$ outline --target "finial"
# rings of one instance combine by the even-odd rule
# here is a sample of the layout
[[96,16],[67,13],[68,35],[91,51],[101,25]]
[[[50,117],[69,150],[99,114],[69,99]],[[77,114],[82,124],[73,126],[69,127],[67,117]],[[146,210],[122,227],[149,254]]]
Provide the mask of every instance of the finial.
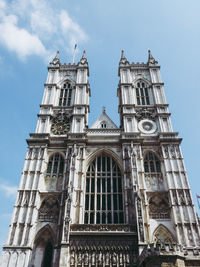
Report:
[[102,108],[102,113],[105,113],[106,111],[106,107],[104,105]]
[[58,49],[55,57],[57,59],[59,59],[59,51]]
[[156,65],[158,63],[154,58],[152,55],[151,51],[152,50],[148,49],[148,63],[154,65]]
[[148,49],[148,58],[151,59],[153,58],[152,54],[150,49]]
[[125,57],[124,50],[122,50],[121,53],[121,59],[124,59]]
[[86,51],[84,49],[82,57],[84,59],[86,59]]
[[56,55],[52,61],[53,62],[50,62],[51,65],[55,65],[60,63],[59,51],[58,49]]

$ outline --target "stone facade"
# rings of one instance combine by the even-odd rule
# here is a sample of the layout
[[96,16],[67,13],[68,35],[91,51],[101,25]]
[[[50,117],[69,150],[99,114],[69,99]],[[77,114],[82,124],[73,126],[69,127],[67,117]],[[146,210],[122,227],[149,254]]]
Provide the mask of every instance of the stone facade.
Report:
[[61,64],[58,53],[48,67],[48,74],[35,132],[27,139],[28,149],[9,232],[8,239],[3,249],[1,267],[45,267],[114,266],[118,267],[143,266],[181,266],[200,266],[200,236],[198,220],[195,212],[180,146],[181,140],[173,130],[164,93],[164,86],[160,76],[160,68],[150,51],[147,63],[129,63],[122,51],[118,72],[120,78],[117,93],[119,101],[120,128],[108,117],[104,107],[99,118],[88,129],[90,86],[88,81],[89,69],[85,53],[77,64]]

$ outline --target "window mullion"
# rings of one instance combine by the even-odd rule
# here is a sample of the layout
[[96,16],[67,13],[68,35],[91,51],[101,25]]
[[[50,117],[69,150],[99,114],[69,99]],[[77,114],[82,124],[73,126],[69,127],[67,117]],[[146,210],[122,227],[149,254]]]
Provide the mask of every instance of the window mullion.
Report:
[[111,178],[110,176],[111,180],[111,211],[112,223],[114,223],[114,213],[113,198],[113,169],[112,162],[112,158],[110,158],[110,162],[111,166],[110,171],[112,172],[110,174]]

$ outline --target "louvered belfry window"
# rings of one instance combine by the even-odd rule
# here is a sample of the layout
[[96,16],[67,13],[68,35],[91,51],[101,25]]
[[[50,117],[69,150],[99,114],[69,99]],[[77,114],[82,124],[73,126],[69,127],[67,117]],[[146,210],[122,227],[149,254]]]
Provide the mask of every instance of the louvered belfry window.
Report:
[[114,159],[110,156],[105,154],[101,154],[95,158],[89,166],[87,172],[86,177],[85,200],[85,209],[84,224],[124,224],[123,199],[123,193],[122,177],[121,172],[118,165]]
[[136,92],[137,105],[150,105],[150,101],[148,89],[147,84],[141,81],[137,83]]
[[69,106],[71,105],[72,91],[72,87],[71,83],[67,82],[69,83],[65,83],[62,88],[60,92],[59,102],[59,106]]

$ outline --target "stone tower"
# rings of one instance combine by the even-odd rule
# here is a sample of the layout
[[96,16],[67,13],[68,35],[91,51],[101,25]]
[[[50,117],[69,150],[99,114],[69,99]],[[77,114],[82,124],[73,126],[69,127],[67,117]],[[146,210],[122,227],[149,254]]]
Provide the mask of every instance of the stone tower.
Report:
[[1,262],[2,267],[68,267],[99,266],[103,267],[160,266],[200,266],[200,236],[198,220],[195,212],[180,146],[181,140],[173,130],[164,93],[164,86],[160,76],[160,67],[149,50],[148,63],[129,63],[122,51],[118,72],[120,78],[117,92],[119,100],[120,127],[118,128],[102,108],[102,113],[89,129],[88,122],[90,87],[88,82],[89,70],[85,52],[77,64],[61,64],[58,53],[48,67],[48,74],[35,133],[30,134],[27,153],[7,242],[4,247]]

